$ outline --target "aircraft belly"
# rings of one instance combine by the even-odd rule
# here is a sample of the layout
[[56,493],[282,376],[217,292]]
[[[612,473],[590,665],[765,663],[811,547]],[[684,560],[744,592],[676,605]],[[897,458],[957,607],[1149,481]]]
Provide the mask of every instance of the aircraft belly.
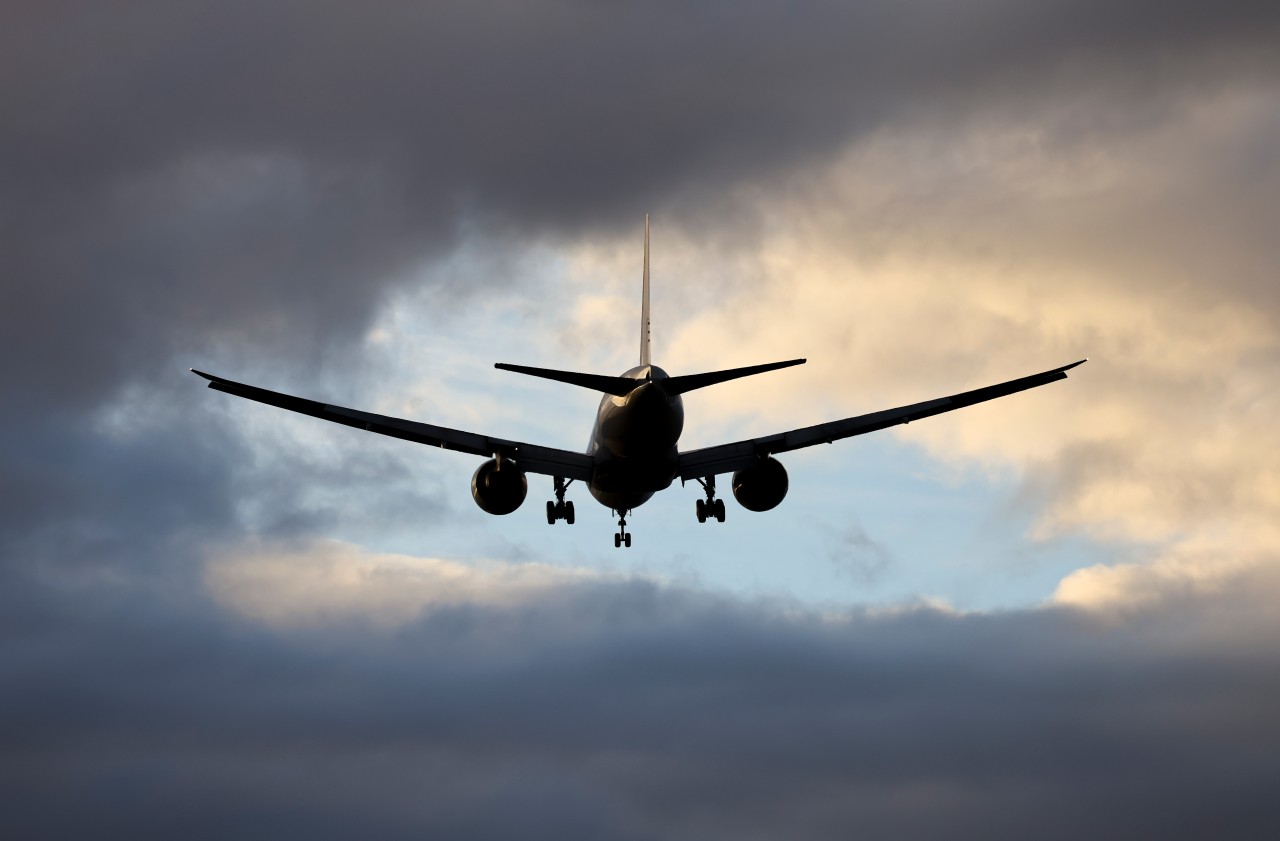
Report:
[[637,491],[656,492],[669,487],[677,474],[677,462],[672,452],[672,456],[652,459],[616,459],[598,460],[590,482],[592,487],[605,491]]
[[677,453],[673,447],[670,453],[654,458],[607,458],[598,460],[588,487],[593,496],[603,504],[616,509],[630,509],[640,505],[655,493],[670,486],[677,473]]
[[616,511],[629,511],[640,506],[654,495],[647,492],[635,493],[613,492],[600,490],[591,485],[589,489],[593,497],[604,506]]

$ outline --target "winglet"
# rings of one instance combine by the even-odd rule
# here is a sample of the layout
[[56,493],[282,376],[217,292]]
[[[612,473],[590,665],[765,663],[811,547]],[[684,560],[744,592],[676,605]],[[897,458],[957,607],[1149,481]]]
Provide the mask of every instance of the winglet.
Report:
[[645,221],[644,257],[643,264],[641,334],[640,355],[639,365],[643,367],[651,365],[650,342],[650,263],[649,232],[649,215],[645,214]]

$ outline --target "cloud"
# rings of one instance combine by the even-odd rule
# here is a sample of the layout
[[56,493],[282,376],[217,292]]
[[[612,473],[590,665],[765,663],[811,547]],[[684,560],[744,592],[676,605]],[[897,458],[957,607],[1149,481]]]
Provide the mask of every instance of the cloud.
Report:
[[[786,16],[769,4],[712,4],[693,14],[571,2],[418,7],[380,1],[356,13],[341,3],[145,4],[107,13],[94,3],[71,3],[13,14],[1,45],[8,66],[0,92],[14,117],[0,142],[3,212],[12,234],[0,270],[9,294],[4,321],[6,381],[62,404],[101,399],[119,380],[154,374],[154,365],[179,349],[246,341],[288,356],[293,369],[365,326],[383,291],[403,283],[416,265],[448,255],[463,230],[476,230],[498,247],[536,235],[593,236],[637,219],[642,207],[662,205],[692,219],[726,207],[736,241],[750,240],[755,214],[733,194],[808,162],[825,160],[856,138],[923,110],[980,113],[991,104],[1106,94],[1114,106],[1101,116],[1160,110],[1170,92],[1274,71],[1275,14],[1266,3],[1238,3],[1211,10],[1146,3],[1117,12],[1069,4],[974,3],[941,26],[933,5],[812,3]],[[40,325],[61,324],[61,341],[43,346]]]
[[[1018,3],[710,3],[687,9],[600,3],[232,3],[20,4],[0,28],[0,228],[0,682],[0,781],[11,802],[0,823],[12,837],[149,836],[779,838],[984,836],[1251,837],[1270,824],[1278,742],[1275,640],[1275,372],[1276,4]],[[946,468],[1026,471],[1018,502],[1040,511],[1039,535],[1082,534],[1114,547],[1114,562],[1069,573],[1046,608],[989,614],[897,606],[819,614],[793,602],[746,602],[644,578],[581,573],[578,562],[470,565],[478,551],[389,550],[391,525],[411,522],[433,544],[452,511],[432,477],[370,444],[340,447],[283,419],[264,431],[247,407],[231,422],[184,370],[201,361],[323,399],[361,393],[372,325],[405,300],[425,302],[441,322],[496,294],[534,295],[521,266],[537,256],[602,298],[568,300],[559,345],[569,355],[612,326],[605,275],[634,278],[637,220],[653,209],[677,315],[660,325],[663,362],[674,370],[716,367],[725,352],[811,357],[807,368],[722,388],[723,428],[764,432],[914,400],[1093,356],[1069,381],[902,431]],[[418,388],[410,399],[446,408],[462,390]]]
[[[525,587],[529,570],[509,568],[475,591],[418,616],[393,633],[349,622],[340,610],[281,635],[178,605],[125,614],[113,593],[102,599],[113,621],[73,613],[7,646],[0,661],[6,677],[1,775],[13,797],[5,824],[31,837],[63,836],[92,826],[108,834],[139,834],[186,825],[197,838],[242,826],[247,833],[308,831],[320,839],[362,830],[378,838],[433,834],[481,838],[505,836],[521,825],[534,834],[585,831],[602,838],[829,838],[857,825],[868,835],[1020,837],[1050,823],[1065,837],[1198,837],[1206,824],[1228,834],[1249,834],[1268,815],[1277,741],[1275,651],[1225,632],[1211,603],[1174,615],[1138,611],[1121,625],[1099,627],[1079,614],[1055,610],[988,615],[916,611],[834,616],[745,604],[645,581],[579,581],[569,587]],[[317,561],[296,555],[297,573],[358,594],[361,605],[400,612],[392,587],[342,579],[322,555]],[[413,592],[424,578],[453,574],[435,562],[369,559]],[[295,598],[308,588],[287,582],[267,558],[269,572],[252,583]],[[1253,632],[1274,630],[1274,619],[1259,612]]]
[[1060,582],[1051,599],[1056,604],[1092,610],[1102,615],[1117,618],[1152,608],[1173,611],[1204,594],[1215,600],[1244,604],[1259,604],[1271,601],[1280,583],[1280,537],[1273,526],[1267,524],[1250,533],[1234,523],[1228,527],[1215,530],[1206,528],[1188,529],[1189,535],[1158,551],[1148,552],[1145,561],[1090,566],[1072,572]]
[[849,577],[862,584],[869,584],[881,577],[889,566],[894,563],[893,553],[881,543],[870,536],[858,522],[856,516],[838,532],[833,531],[828,537],[830,559],[841,574]]
[[214,554],[204,569],[204,585],[218,602],[235,613],[271,626],[300,627],[346,622],[391,629],[413,621],[429,610],[458,605],[500,607],[525,603],[546,592],[602,577],[594,571],[537,564],[465,563],[443,559],[367,552],[356,545],[330,540],[280,545],[272,544],[226,549]]
[[[634,224],[645,206],[662,210],[696,242],[733,254],[739,280],[757,280],[756,257],[776,276],[790,257],[775,238],[766,252],[750,246],[785,214],[818,225],[835,198],[860,221],[878,220],[866,250],[945,244],[984,201],[1001,200],[975,173],[1019,187],[1020,211],[992,215],[987,224],[1023,221],[1000,238],[1001,246],[1077,248],[1118,260],[1162,251],[1172,236],[1189,245],[1178,258],[1265,297],[1271,262],[1235,250],[1179,207],[1202,208],[1196,171],[1235,187],[1230,196],[1213,191],[1237,238],[1266,241],[1267,107],[1232,92],[1269,84],[1277,17],[1268,4],[1128,6],[1125,12],[1072,4],[977,3],[941,21],[931,5],[814,3],[785,16],[768,4],[711,4],[695,14],[570,3],[475,5],[464,9],[379,3],[355,13],[340,3],[147,4],[109,13],[88,2],[13,12],[3,33],[0,94],[13,117],[0,140],[0,211],[12,244],[0,256],[0,375],[15,398],[3,402],[5,473],[19,478],[25,433],[56,413],[69,427],[140,381],[174,404],[189,400],[190,386],[173,375],[189,364],[215,362],[250,374],[271,365],[281,387],[346,376],[371,320],[395,290],[414,283],[440,284],[459,300],[519,284],[514,273],[423,274],[477,240],[490,253],[518,253],[539,238],[570,246]],[[1060,244],[1047,239],[1026,207],[1068,208],[1088,188],[1122,198],[1111,218]],[[1229,103],[1197,117],[1198,150],[1181,148],[1177,129],[1160,136],[1170,155],[1134,144],[1109,157],[1114,140],[1143,135],[1187,101]],[[895,353],[886,373],[935,369],[939,384],[974,370],[957,348],[944,370],[937,354]],[[983,323],[970,328],[975,341],[1019,339],[1039,328],[992,304]],[[724,266],[713,262],[692,273],[691,305],[717,306]],[[853,312],[883,311],[880,323],[927,325],[922,311],[895,312],[874,298],[856,297]],[[830,332],[838,307],[816,314],[779,306],[773,312]],[[1125,223],[1139,210],[1169,221],[1140,242]],[[1129,282],[1116,318],[1127,318],[1145,300]],[[1030,126],[1007,115],[1038,107],[1045,116]],[[885,282],[907,284],[897,266],[879,265]],[[1090,291],[1086,272],[1056,278]],[[918,225],[917,244],[890,236]],[[989,248],[981,229],[962,247]],[[1079,323],[1049,326],[1062,336],[1083,329]],[[987,119],[1014,132],[972,130]],[[1242,316],[1233,306],[1217,313],[1224,324]],[[1213,142],[1216,122],[1235,145]],[[677,340],[674,359],[697,361]],[[1258,130],[1231,134],[1244,117]],[[37,481],[13,495],[38,497]],[[830,162],[850,150],[861,161]]]
[[[1193,92],[1159,119],[1141,119],[1101,140],[1063,132],[1052,108],[995,112],[979,123],[919,122],[853,142],[837,163],[793,176],[781,202],[765,202],[772,220],[760,248],[765,268],[759,282],[684,323],[672,349],[688,368],[718,367],[707,355],[738,347],[746,335],[760,359],[806,354],[809,366],[717,393],[730,430],[751,436],[952,393],[1090,357],[1065,383],[894,431],[949,466],[1025,470],[1020,498],[1038,509],[1037,537],[1083,534],[1118,547],[1168,548],[1183,571],[1205,564],[1199,573],[1177,576],[1190,587],[1277,557],[1273,529],[1280,450],[1267,383],[1276,379],[1280,309],[1271,279],[1280,261],[1274,239],[1256,227],[1257,201],[1276,184],[1275,162],[1240,152],[1276,142],[1274,90],[1248,86],[1229,92]],[[1079,573],[1063,584],[1073,603],[1163,592],[1167,562],[1144,580],[1141,566],[1128,565],[1097,587],[1101,572]]]

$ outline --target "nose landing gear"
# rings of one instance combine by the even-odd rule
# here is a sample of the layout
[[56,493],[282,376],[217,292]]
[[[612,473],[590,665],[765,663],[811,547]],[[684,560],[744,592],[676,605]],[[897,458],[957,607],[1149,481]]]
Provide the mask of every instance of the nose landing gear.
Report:
[[632,535],[626,531],[626,522],[624,512],[615,510],[619,515],[619,532],[615,534],[614,539],[615,548],[619,548],[623,546],[630,548],[632,543]]
[[706,500],[700,499],[696,501],[696,513],[698,522],[705,523],[710,517],[719,522],[724,522],[726,518],[726,512],[724,501],[715,497],[715,476],[696,479],[705,491],[707,496]]
[[548,524],[553,524],[558,520],[564,520],[568,525],[573,525],[575,521],[574,502],[565,500],[565,493],[568,486],[573,480],[566,481],[560,477],[554,477],[554,492],[557,500],[547,502],[546,509]]

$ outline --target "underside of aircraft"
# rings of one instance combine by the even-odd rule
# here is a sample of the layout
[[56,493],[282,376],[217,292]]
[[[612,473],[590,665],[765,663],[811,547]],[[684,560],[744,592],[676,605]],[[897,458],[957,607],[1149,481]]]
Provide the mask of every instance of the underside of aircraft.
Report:
[[691,375],[671,376],[650,361],[649,221],[646,216],[639,364],[618,377],[497,363],[499,369],[554,380],[603,393],[587,452],[582,453],[530,444],[345,408],[262,389],[192,369],[216,390],[321,419],[414,442],[485,457],[470,482],[473,498],[481,509],[496,516],[512,513],[527,499],[529,472],[552,476],[554,499],[546,503],[547,523],[575,523],[574,505],[565,495],[573,481],[585,484],[590,494],[619,517],[614,547],[631,546],[625,516],[676,480],[699,482],[705,494],[695,505],[698,522],[726,520],[725,501],[717,496],[716,476],[732,473],[731,490],[741,507],[761,513],[780,505],[789,488],[788,472],[774,456],[813,445],[827,443],[948,412],[1064,379],[1067,371],[1087,360],[1005,382],[932,400],[761,437],[682,452],[677,448],[684,421],[683,393],[731,380],[805,363],[799,359]]

